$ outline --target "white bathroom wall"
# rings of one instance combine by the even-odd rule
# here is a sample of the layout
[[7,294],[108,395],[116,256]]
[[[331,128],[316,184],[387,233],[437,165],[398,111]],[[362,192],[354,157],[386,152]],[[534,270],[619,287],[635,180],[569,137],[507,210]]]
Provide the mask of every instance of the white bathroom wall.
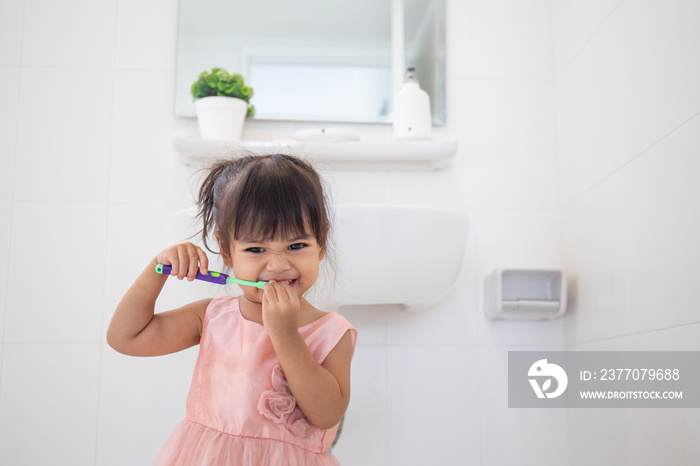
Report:
[[[562,259],[572,281],[572,309],[565,319],[568,348],[584,350],[700,350],[700,295],[698,291],[700,247],[696,240],[700,232],[700,188],[698,184],[700,135],[700,62],[697,58],[699,3],[694,1],[636,1],[626,0],[574,1],[554,0],[558,168],[560,173]],[[605,464],[697,464],[700,460],[700,416],[697,409],[623,409],[615,410],[573,410],[569,413],[570,465]]]
[[[469,240],[475,254],[467,262],[475,265],[474,275],[468,279],[477,292],[476,312],[470,311],[478,331],[479,357],[481,464],[490,465],[520,464],[565,464],[567,455],[566,413],[559,410],[520,410],[507,408],[507,354],[508,350],[562,349],[565,342],[562,321],[522,322],[488,321],[483,316],[483,285],[485,275],[500,266],[546,267],[559,265],[558,206],[554,142],[555,136],[551,1],[544,0],[474,1],[463,7],[471,18],[471,28],[452,27],[466,33],[471,30],[472,59],[470,68],[461,71],[459,77],[471,78],[473,89],[472,113],[473,137],[472,155],[458,159],[457,168],[475,201],[475,235]],[[541,449],[543,438],[548,440],[549,449]],[[465,159],[471,165],[462,173]]]
[[[120,356],[104,343],[104,333],[114,307],[130,282],[166,243],[167,216],[190,203],[196,180],[191,170],[177,163],[171,145],[172,132],[194,130],[194,120],[173,118],[177,4],[176,0],[65,0],[7,0],[0,4],[0,223],[0,372],[0,464],[147,465],[181,416],[197,349],[162,358],[144,359]],[[566,464],[569,455],[566,411],[508,410],[506,387],[507,350],[565,347],[565,320],[535,323],[492,322],[483,319],[483,276],[498,266],[548,266],[561,264],[555,142],[555,98],[552,0],[447,0],[447,125],[434,131],[459,138],[460,148],[450,171],[430,173],[327,173],[337,201],[437,204],[467,210],[471,221],[464,266],[453,292],[432,309],[418,316],[387,308],[349,312],[348,317],[361,330],[353,370],[353,399],[336,453],[344,465]],[[301,124],[248,121],[245,138],[263,140],[289,137]],[[355,125],[365,140],[388,140],[391,128],[379,125]],[[184,283],[168,283],[160,309],[177,304]],[[540,447],[543,437],[552,442],[546,451]],[[30,279],[37,270],[45,280]]]

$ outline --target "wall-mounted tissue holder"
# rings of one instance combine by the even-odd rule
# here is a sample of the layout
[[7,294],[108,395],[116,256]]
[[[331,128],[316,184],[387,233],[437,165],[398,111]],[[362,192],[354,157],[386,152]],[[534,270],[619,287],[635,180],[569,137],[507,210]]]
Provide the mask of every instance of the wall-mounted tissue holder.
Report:
[[530,269],[498,268],[487,276],[485,286],[485,314],[488,319],[515,320],[543,320],[556,318],[564,313],[566,309],[567,292],[566,283],[566,271],[562,269]]

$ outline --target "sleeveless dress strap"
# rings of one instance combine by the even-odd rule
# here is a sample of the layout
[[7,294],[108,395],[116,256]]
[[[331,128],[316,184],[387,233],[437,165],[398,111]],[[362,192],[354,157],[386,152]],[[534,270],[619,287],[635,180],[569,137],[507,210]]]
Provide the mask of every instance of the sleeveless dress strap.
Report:
[[337,345],[346,332],[350,331],[352,343],[352,351],[354,355],[356,345],[358,332],[344,317],[335,312],[332,312],[317,321],[315,325],[300,329],[303,337],[311,351],[314,358],[321,365],[328,355]]

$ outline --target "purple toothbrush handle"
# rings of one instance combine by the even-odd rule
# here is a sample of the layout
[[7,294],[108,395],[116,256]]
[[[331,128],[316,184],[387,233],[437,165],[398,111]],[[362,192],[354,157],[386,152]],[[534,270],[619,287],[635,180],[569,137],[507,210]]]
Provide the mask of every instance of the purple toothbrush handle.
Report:
[[[208,275],[204,275],[197,271],[196,279],[213,283],[225,285],[228,277],[227,275],[219,272],[212,271],[208,271]],[[170,275],[172,267],[168,265],[158,264],[156,267],[156,271],[161,274]]]

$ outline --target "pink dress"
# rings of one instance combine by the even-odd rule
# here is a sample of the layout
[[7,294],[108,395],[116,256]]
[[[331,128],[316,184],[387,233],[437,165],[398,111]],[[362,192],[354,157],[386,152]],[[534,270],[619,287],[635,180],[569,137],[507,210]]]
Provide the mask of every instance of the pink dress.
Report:
[[[339,464],[335,457],[327,453],[339,426],[322,430],[310,424],[297,406],[288,386],[270,339],[262,325],[244,318],[240,311],[238,297],[226,297],[212,299],[205,313],[199,354],[187,400],[185,420],[178,424],[162,448],[154,464],[191,466],[198,465],[293,465],[306,466]],[[338,313],[328,313],[316,321],[298,329],[316,361],[321,363],[349,329],[351,333],[353,353],[358,332]]]

